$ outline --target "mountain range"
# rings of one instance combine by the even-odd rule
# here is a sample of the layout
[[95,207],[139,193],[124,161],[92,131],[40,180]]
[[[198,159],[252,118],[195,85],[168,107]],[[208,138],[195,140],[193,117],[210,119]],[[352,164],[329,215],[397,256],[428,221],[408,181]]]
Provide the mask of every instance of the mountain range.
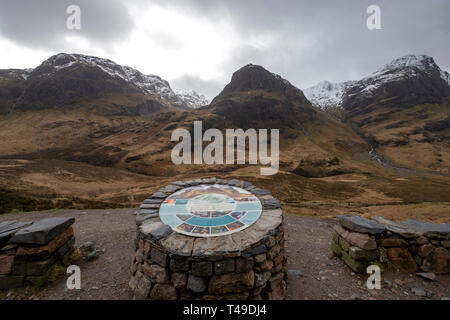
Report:
[[[437,102],[441,102],[440,98],[449,96],[450,74],[442,69],[434,62],[433,58],[425,55],[407,55],[394,60],[379,69],[370,75],[360,80],[337,83],[332,83],[328,81],[324,81],[312,87],[305,89],[304,92],[308,99],[316,106],[325,110],[342,109],[349,110],[356,105],[370,105],[371,102],[385,96],[389,98],[396,97],[402,98],[404,103],[410,97],[413,104],[422,101],[431,102],[434,96]],[[408,91],[400,92],[398,89],[403,86],[408,86]],[[396,103],[390,99],[390,103]]]
[[114,99],[119,95],[126,98],[123,105],[117,104],[117,109],[132,110],[136,105],[150,99],[154,104],[159,104],[163,107],[195,108],[208,104],[208,100],[203,96],[193,91],[184,91],[174,92],[167,81],[155,75],[146,75],[133,68],[119,65],[110,60],[87,55],[59,53],[43,61],[37,68],[21,70],[17,69],[1,70],[0,75],[1,87],[0,114],[8,114],[17,109],[58,108],[83,103],[109,98]]
[[[119,65],[109,60],[85,55],[61,53],[51,57],[34,69],[20,70],[16,69],[0,70],[0,169],[0,210],[29,209],[52,207],[103,207],[135,205],[161,184],[176,179],[206,176],[240,177],[272,190],[290,212],[306,214],[340,214],[343,202],[349,206],[398,204],[450,202],[447,191],[450,186],[450,95],[449,74],[439,68],[431,57],[423,55],[409,55],[392,61],[371,75],[360,80],[341,83],[324,82],[302,91],[288,81],[258,65],[249,64],[234,72],[228,84],[210,103],[198,92],[173,92],[168,82],[157,76],[144,74],[132,68]],[[171,149],[177,143],[170,140],[172,131],[177,128],[193,129],[193,122],[203,121],[203,129],[252,128],[280,129],[280,171],[275,177],[265,178],[259,175],[259,167],[254,165],[174,165],[170,160]]]

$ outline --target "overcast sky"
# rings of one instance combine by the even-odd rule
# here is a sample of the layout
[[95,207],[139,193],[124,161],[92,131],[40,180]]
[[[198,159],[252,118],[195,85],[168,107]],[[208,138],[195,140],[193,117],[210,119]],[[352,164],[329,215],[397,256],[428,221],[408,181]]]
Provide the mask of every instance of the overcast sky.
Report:
[[[139,70],[147,74],[156,74],[169,81],[174,89],[194,89],[212,99],[228,83],[233,72],[248,63],[259,64],[289,80],[294,85],[303,89],[324,80],[339,81],[358,79],[371,73],[394,58],[407,54],[429,54],[444,69],[450,71],[450,0],[330,0],[326,1],[276,0],[155,0],[151,1],[137,0],[0,0],[0,68],[20,68],[35,67],[50,56],[59,52],[80,53],[104,57]],[[370,30],[366,27],[367,7],[373,3],[381,7],[381,30]],[[66,7],[74,4],[81,8],[81,30],[66,29]]]

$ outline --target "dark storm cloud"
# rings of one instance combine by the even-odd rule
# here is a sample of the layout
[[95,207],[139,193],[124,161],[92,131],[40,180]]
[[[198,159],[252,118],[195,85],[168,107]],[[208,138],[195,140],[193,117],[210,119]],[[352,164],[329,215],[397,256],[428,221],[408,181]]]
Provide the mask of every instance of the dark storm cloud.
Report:
[[[397,57],[408,54],[427,54],[434,57],[437,63],[443,68],[448,70],[450,66],[450,43],[448,35],[450,31],[450,0],[433,0],[429,1],[415,0],[362,0],[316,1],[287,0],[283,1],[239,0],[215,1],[205,0],[157,0],[160,5],[187,12],[193,16],[229,19],[230,25],[245,37],[268,35],[274,39],[273,44],[262,52],[258,49],[245,46],[236,49],[237,54],[233,55],[224,66],[225,72],[230,73],[247,63],[258,63],[272,71],[280,74],[302,89],[325,79],[336,81],[355,79],[368,75],[382,65]],[[367,15],[366,8],[374,3],[381,7],[382,30],[368,30],[366,26]]]
[[[134,24],[123,2],[112,0],[105,1],[99,0],[18,0],[0,0],[0,35],[22,46],[49,50],[62,51],[71,49],[65,40],[66,36],[81,36],[98,46],[108,49],[109,45],[122,40],[128,36]],[[74,4],[81,8],[81,30],[70,30],[66,28],[66,21],[69,16],[66,12],[67,7]]]
[[[171,82],[184,89],[196,89],[210,97],[216,95],[230,79],[233,72],[249,63],[259,64],[271,71],[280,74],[298,87],[303,88],[313,85],[322,80],[341,81],[360,78],[369,74],[393,59],[406,54],[426,54],[432,56],[443,69],[450,70],[450,43],[448,35],[450,31],[450,0],[342,0],[338,1],[288,0],[157,0],[150,1],[138,0],[123,1],[107,0],[32,0],[24,1],[0,0],[0,35],[24,46],[59,51],[68,50],[63,37],[77,33],[87,38],[96,46],[107,49],[127,38],[132,30],[141,21],[132,21],[127,8],[146,10],[153,4],[175,11],[202,22],[226,22],[242,41],[232,48],[232,54],[218,68],[222,71],[212,83],[206,82],[197,75],[185,75]],[[154,43],[183,55],[183,43],[178,35],[149,32]],[[82,31],[69,31],[64,27],[67,16],[65,10],[69,4],[78,4],[82,10]],[[382,30],[370,30],[366,29],[367,7],[375,3],[381,7]],[[267,46],[259,46],[248,40],[257,38],[270,39]],[[133,67],[133,61],[123,62]]]

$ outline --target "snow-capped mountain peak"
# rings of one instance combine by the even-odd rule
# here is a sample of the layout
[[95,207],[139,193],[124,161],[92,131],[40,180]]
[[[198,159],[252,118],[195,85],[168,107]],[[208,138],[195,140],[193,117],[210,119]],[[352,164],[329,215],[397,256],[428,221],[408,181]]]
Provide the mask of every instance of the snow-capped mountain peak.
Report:
[[342,100],[344,94],[345,94],[347,87],[354,83],[354,81],[351,81],[339,83],[334,83],[327,81],[322,81],[316,85],[309,88],[303,91],[307,99],[314,105],[323,109],[327,109],[336,107],[341,105]]
[[395,59],[389,63],[383,66],[378,70],[373,75],[396,71],[400,69],[411,68],[418,68],[419,70],[426,71],[433,68],[437,67],[432,57],[425,55],[410,55],[402,56],[402,57]]
[[183,100],[188,107],[195,109],[209,104],[209,101],[205,96],[198,93],[192,90],[184,91],[186,90],[176,90],[175,92],[181,100]]
[[82,64],[97,67],[112,77],[117,79],[121,79],[141,90],[144,94],[148,94],[154,96],[163,101],[168,102],[177,106],[193,108],[198,106],[206,101],[203,96],[193,91],[185,92],[181,95],[173,91],[170,86],[169,82],[156,75],[147,75],[131,67],[120,65],[108,59],[79,54],[71,54],[61,53],[51,57],[43,62],[40,66],[52,66],[53,69],[44,68],[45,73],[40,75],[47,76],[53,72],[57,72],[70,67],[76,64]]
[[339,83],[332,83],[325,81],[304,90],[304,94],[312,104],[323,109],[338,108],[342,106],[344,98],[357,95],[361,96],[370,95],[381,87],[389,83],[395,82],[407,79],[416,79],[421,73],[431,78],[435,76],[442,78],[446,83],[450,85],[450,77],[448,72],[441,70],[432,57],[425,55],[407,55],[396,59],[386,64],[370,75],[358,81],[350,81]]

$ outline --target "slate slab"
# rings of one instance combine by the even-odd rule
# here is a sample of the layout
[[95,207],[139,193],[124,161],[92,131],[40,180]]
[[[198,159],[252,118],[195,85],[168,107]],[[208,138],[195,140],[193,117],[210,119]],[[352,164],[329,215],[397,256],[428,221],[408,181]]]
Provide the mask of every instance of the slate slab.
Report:
[[9,221],[5,221],[0,223],[0,245],[4,244],[10,239],[13,234],[21,228],[31,225],[34,222],[29,222]]
[[421,234],[420,232],[413,230],[405,226],[380,216],[373,216],[370,218],[385,226],[387,231],[401,235],[402,237],[410,239],[419,237]]
[[171,234],[172,230],[169,226],[165,224],[160,221],[150,221],[152,222],[145,221],[140,227],[140,231],[145,235],[150,236],[158,240],[165,238]]
[[146,221],[150,219],[158,217],[158,214],[155,209],[154,211],[156,212],[146,213],[141,213],[136,216],[136,225],[139,226]]
[[144,203],[140,205],[140,209],[159,209],[160,205],[161,204],[152,203],[148,204],[150,203]]
[[14,221],[5,221],[0,223],[0,234],[9,231],[16,230],[25,226],[32,224],[32,222],[22,222],[16,221],[12,220]]
[[409,219],[399,223],[407,228],[423,233],[427,237],[431,238],[444,239],[450,239],[450,223],[435,224],[413,219]]
[[185,187],[186,186],[186,182],[180,181],[176,181],[171,184],[176,185],[181,187]]
[[280,201],[275,198],[271,197],[267,199],[260,199],[262,202],[263,208],[266,209],[276,209],[281,208],[281,206]]
[[160,191],[166,193],[170,194],[175,192],[181,189],[182,189],[182,187],[178,185],[170,184],[172,185],[168,185],[161,189]]
[[159,191],[155,193],[151,196],[151,199],[163,199],[167,197],[167,194],[164,193],[160,191]]
[[142,202],[145,204],[159,204],[163,202],[163,199],[146,199]]
[[75,218],[57,217],[53,218],[44,219],[35,223],[28,227],[23,228],[18,231],[14,234],[10,240],[11,243],[22,244],[34,244],[41,245],[46,244],[57,236],[63,232],[68,228],[75,222]]
[[373,234],[373,235],[382,233],[386,228],[378,222],[364,218],[359,216],[351,215],[341,215],[337,217],[340,224],[346,228],[356,232]]
[[[271,192],[265,189],[258,188],[254,188],[250,190],[252,191],[251,192],[256,195],[269,195],[270,193]],[[248,188],[247,190],[249,190]]]
[[236,179],[233,179],[228,181],[228,185],[236,186],[236,185],[240,183],[240,180]]

